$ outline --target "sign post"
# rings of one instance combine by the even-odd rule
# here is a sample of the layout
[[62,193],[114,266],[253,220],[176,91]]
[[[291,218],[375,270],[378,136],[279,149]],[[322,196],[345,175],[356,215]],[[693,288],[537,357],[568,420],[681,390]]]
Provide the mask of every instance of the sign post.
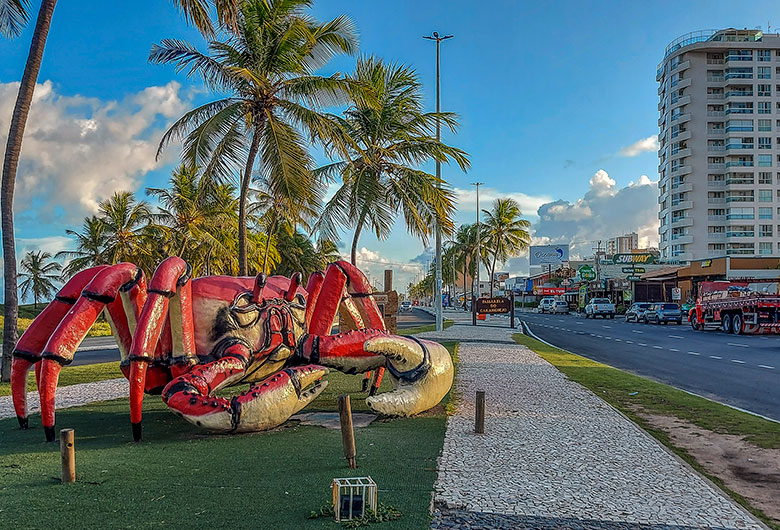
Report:
[[515,327],[515,295],[513,290],[510,295],[510,328],[514,329]]

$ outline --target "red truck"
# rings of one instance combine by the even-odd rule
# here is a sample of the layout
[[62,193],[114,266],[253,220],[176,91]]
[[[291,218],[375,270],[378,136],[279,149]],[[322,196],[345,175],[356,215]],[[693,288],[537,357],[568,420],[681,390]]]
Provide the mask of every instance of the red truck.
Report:
[[693,330],[718,329],[728,333],[739,334],[765,334],[780,333],[780,295],[778,295],[778,281],[726,281],[702,282],[699,286],[698,295],[695,307],[690,310],[689,319]]

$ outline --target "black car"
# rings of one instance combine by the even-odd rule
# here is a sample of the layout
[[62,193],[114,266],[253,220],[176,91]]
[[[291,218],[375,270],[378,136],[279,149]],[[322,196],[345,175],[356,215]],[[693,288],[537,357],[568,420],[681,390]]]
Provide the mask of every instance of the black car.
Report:
[[653,305],[650,303],[639,303],[639,302],[631,305],[625,314],[626,322],[637,322],[644,321],[644,313]]
[[659,304],[654,304],[644,313],[644,322],[647,323],[649,322],[661,324],[665,324],[669,322],[675,322],[679,325],[682,324],[682,312],[679,304],[673,303],[657,303]]

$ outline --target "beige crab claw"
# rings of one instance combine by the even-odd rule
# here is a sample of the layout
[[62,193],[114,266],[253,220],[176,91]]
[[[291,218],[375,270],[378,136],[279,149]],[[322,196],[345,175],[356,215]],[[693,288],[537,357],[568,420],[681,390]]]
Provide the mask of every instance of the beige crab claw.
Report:
[[380,414],[396,416],[406,416],[420,413],[437,405],[449,391],[452,384],[454,372],[451,356],[445,347],[435,342],[399,336],[386,335],[369,339],[364,346],[365,351],[380,354],[387,358],[387,369],[393,384],[393,391],[370,397],[366,401],[371,409]]

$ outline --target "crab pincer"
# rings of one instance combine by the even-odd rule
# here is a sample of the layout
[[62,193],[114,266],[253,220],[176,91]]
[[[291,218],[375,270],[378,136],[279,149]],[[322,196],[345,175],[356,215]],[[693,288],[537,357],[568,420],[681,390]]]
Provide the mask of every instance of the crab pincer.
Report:
[[280,425],[315,399],[327,387],[327,382],[320,379],[329,372],[327,368],[316,365],[308,365],[286,368],[277,372],[260,383],[253,384],[248,390],[230,399],[211,395],[220,387],[210,388],[201,380],[188,374],[173,380],[163,392],[163,397],[170,408],[193,424],[217,431],[230,432],[252,432],[270,429]]

